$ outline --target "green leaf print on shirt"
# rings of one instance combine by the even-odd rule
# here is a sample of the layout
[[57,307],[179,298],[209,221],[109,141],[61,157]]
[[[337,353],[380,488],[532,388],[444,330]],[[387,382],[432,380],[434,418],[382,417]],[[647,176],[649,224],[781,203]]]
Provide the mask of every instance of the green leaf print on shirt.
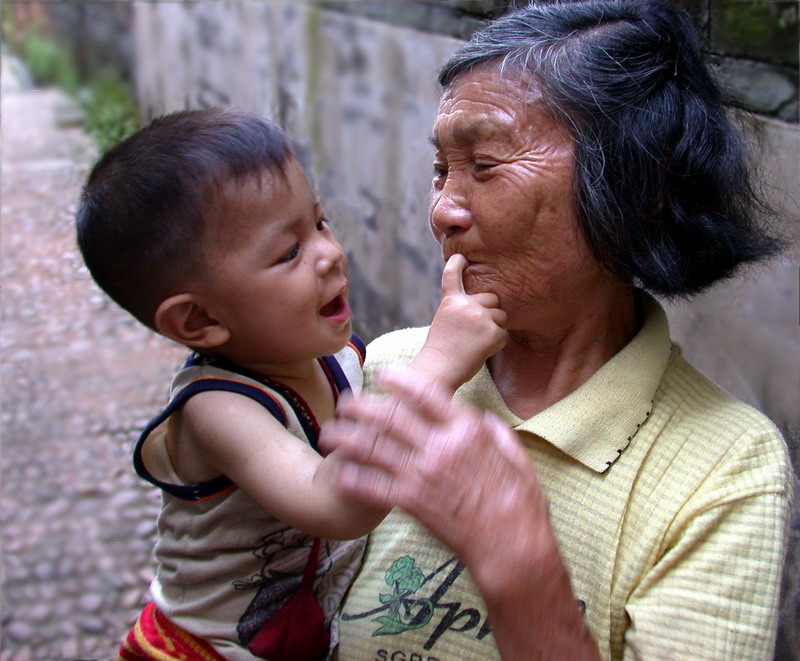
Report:
[[433,605],[430,599],[407,599],[425,583],[425,577],[423,573],[415,564],[415,560],[409,556],[402,556],[395,561],[386,572],[385,577],[386,584],[393,588],[392,593],[380,593],[379,598],[381,603],[389,605],[388,614],[372,620],[382,625],[372,635],[390,635],[424,627],[430,620],[433,613]]

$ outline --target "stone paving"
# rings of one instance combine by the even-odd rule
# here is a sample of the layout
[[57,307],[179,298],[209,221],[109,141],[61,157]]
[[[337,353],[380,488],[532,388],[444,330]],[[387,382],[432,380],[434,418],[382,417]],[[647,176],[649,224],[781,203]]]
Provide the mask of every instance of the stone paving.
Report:
[[[143,424],[163,404],[170,378],[185,352],[148,332],[106,300],[90,279],[75,248],[72,219],[76,197],[95,154],[93,143],[77,128],[67,99],[56,90],[26,90],[10,72],[11,59],[3,56],[2,97],[2,269],[3,297],[0,377],[3,385],[0,514],[2,525],[2,581],[0,661],[56,661],[82,659],[114,660],[119,641],[138,613],[152,575],[152,552],[159,495],[134,476],[129,457],[130,447]],[[783,620],[776,660],[800,659],[800,515],[795,514]]]
[[55,90],[26,90],[15,84],[4,56],[2,100],[2,256],[3,312],[1,376],[3,389],[2,487],[0,506],[3,569],[1,661],[85,659],[112,660],[124,633],[136,616],[152,574],[151,556],[159,495],[135,476],[128,456],[139,429],[165,399],[171,375],[185,352],[148,332],[107,301],[92,282],[75,248],[72,217],[79,188],[95,155],[93,143],[77,127],[63,124],[74,121],[75,113],[63,95]]

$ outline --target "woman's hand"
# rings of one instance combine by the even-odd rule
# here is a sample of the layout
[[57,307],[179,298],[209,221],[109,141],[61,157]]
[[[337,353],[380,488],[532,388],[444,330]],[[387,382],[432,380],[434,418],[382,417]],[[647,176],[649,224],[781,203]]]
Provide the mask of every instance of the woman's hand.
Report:
[[319,440],[326,451],[337,449],[342,461],[337,483],[346,494],[380,508],[398,506],[416,518],[465,562],[487,605],[497,645],[504,659],[598,659],[598,650],[578,610],[549,520],[547,503],[534,468],[513,431],[494,415],[451,402],[450,392],[432,378],[409,369],[380,371],[375,382],[389,392],[387,399],[367,394],[340,400],[338,418],[325,423]]
[[549,527],[546,504],[534,470],[514,433],[495,416],[451,402],[450,392],[433,379],[412,370],[391,369],[378,372],[375,382],[390,392],[388,399],[366,394],[342,400],[338,408],[338,418],[323,426],[321,441],[326,450],[337,449],[343,463],[338,480],[340,488],[348,494],[378,506],[398,506],[413,515],[467,562],[472,539],[486,537],[504,516],[516,514],[524,502],[525,518]]

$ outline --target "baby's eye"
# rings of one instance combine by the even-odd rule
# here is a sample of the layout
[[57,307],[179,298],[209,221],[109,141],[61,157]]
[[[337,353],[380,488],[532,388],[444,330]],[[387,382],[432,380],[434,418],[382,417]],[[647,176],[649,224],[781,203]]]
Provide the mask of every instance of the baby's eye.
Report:
[[317,224],[317,230],[320,231],[324,230],[324,229],[330,225],[330,219],[326,217],[324,217],[320,219],[320,220]]
[[283,263],[291,261],[296,258],[299,253],[300,244],[295,244],[290,251],[283,256],[283,257],[278,260],[278,263]]

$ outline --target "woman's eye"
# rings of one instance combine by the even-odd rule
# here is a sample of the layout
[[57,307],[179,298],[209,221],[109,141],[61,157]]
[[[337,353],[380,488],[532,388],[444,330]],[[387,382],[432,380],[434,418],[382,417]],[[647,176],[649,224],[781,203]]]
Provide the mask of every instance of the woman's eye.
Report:
[[295,244],[290,251],[281,258],[278,263],[283,263],[291,261],[296,258],[299,253],[299,248],[300,248],[299,244]]
[[496,166],[496,164],[492,163],[475,163],[474,166],[476,172],[485,172]]
[[320,231],[324,230],[324,229],[330,225],[330,219],[326,217],[324,217],[320,219],[320,220],[317,224],[317,230]]

